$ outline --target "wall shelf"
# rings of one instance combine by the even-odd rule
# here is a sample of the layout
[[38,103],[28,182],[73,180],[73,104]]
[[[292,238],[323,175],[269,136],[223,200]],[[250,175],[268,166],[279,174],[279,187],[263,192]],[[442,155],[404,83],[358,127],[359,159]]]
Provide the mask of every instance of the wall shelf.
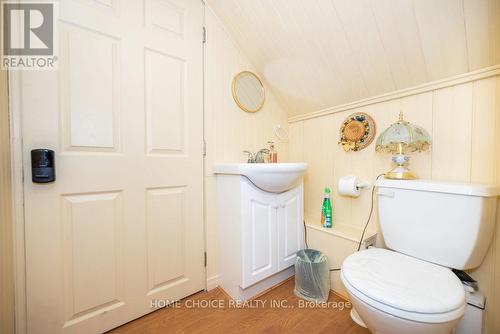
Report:
[[[326,228],[321,226],[320,219],[314,217],[306,216],[305,219],[307,227],[311,229],[332,235],[338,237],[351,241],[355,242],[359,242],[362,234],[362,228],[361,228],[347,224],[337,223],[335,221],[332,228]],[[377,232],[369,229],[367,229],[363,238],[363,243],[366,244],[374,243],[376,238]]]

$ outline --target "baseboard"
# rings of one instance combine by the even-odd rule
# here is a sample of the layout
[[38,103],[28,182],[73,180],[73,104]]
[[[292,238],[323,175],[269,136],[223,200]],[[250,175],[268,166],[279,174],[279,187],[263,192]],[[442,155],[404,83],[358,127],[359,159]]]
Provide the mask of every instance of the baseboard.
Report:
[[214,276],[207,278],[207,282],[206,287],[207,287],[207,291],[210,291],[218,287],[219,285],[219,275],[214,275]]
[[274,285],[258,294],[251,298],[249,299],[252,300],[257,299],[261,297],[263,295],[280,286],[284,284],[293,279],[294,279],[294,276],[292,276]]
[[332,289],[329,291],[338,297],[348,302],[350,302],[350,300],[348,296],[349,295],[343,295],[345,294],[336,291]]
[[274,287],[289,279],[295,273],[294,266],[288,268],[283,270],[244,289],[238,286],[237,291],[235,291],[235,295],[232,298],[243,301],[252,299],[273,287]]
[[[230,299],[233,299],[224,289],[219,286],[219,275],[215,275],[207,279],[207,291],[210,291],[218,287],[219,287],[222,292]],[[257,298],[268,292],[273,289],[285,283],[291,279],[293,279],[293,276],[292,276],[283,281],[278,283],[270,288],[267,289],[261,293],[252,298],[253,299]],[[344,300],[350,302],[350,300],[348,296],[336,291],[332,289],[331,288],[331,293],[332,293]]]

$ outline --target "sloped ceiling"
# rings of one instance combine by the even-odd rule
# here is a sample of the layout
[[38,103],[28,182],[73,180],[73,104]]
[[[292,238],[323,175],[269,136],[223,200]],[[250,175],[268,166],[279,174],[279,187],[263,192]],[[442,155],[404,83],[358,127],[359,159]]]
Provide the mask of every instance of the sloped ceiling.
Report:
[[207,0],[208,4],[222,21],[243,51],[247,55],[290,116],[311,112],[471,71],[500,63],[500,0],[232,0]]

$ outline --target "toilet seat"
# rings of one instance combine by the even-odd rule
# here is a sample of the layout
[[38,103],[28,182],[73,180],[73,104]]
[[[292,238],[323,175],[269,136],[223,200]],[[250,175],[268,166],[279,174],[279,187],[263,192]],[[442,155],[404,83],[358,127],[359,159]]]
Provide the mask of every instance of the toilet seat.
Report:
[[413,321],[432,323],[438,323],[456,320],[464,314],[465,308],[465,295],[463,287],[460,281],[449,269],[385,249],[373,248],[352,254],[345,260],[342,266],[341,279],[348,290],[359,299],[371,306],[389,314],[405,319]]

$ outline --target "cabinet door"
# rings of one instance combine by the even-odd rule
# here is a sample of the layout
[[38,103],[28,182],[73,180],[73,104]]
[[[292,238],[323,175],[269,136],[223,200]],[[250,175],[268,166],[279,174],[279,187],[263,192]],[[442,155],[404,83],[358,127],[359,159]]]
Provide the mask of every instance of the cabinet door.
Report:
[[243,187],[242,198],[242,236],[242,283],[241,287],[245,288],[255,283],[272,275],[277,272],[277,235],[276,226],[278,206],[277,200],[277,195],[266,193],[258,189],[250,183],[245,183]]
[[280,271],[294,265],[297,251],[303,248],[304,240],[303,213],[303,184],[281,195],[278,199],[279,208],[278,213],[278,271]]

